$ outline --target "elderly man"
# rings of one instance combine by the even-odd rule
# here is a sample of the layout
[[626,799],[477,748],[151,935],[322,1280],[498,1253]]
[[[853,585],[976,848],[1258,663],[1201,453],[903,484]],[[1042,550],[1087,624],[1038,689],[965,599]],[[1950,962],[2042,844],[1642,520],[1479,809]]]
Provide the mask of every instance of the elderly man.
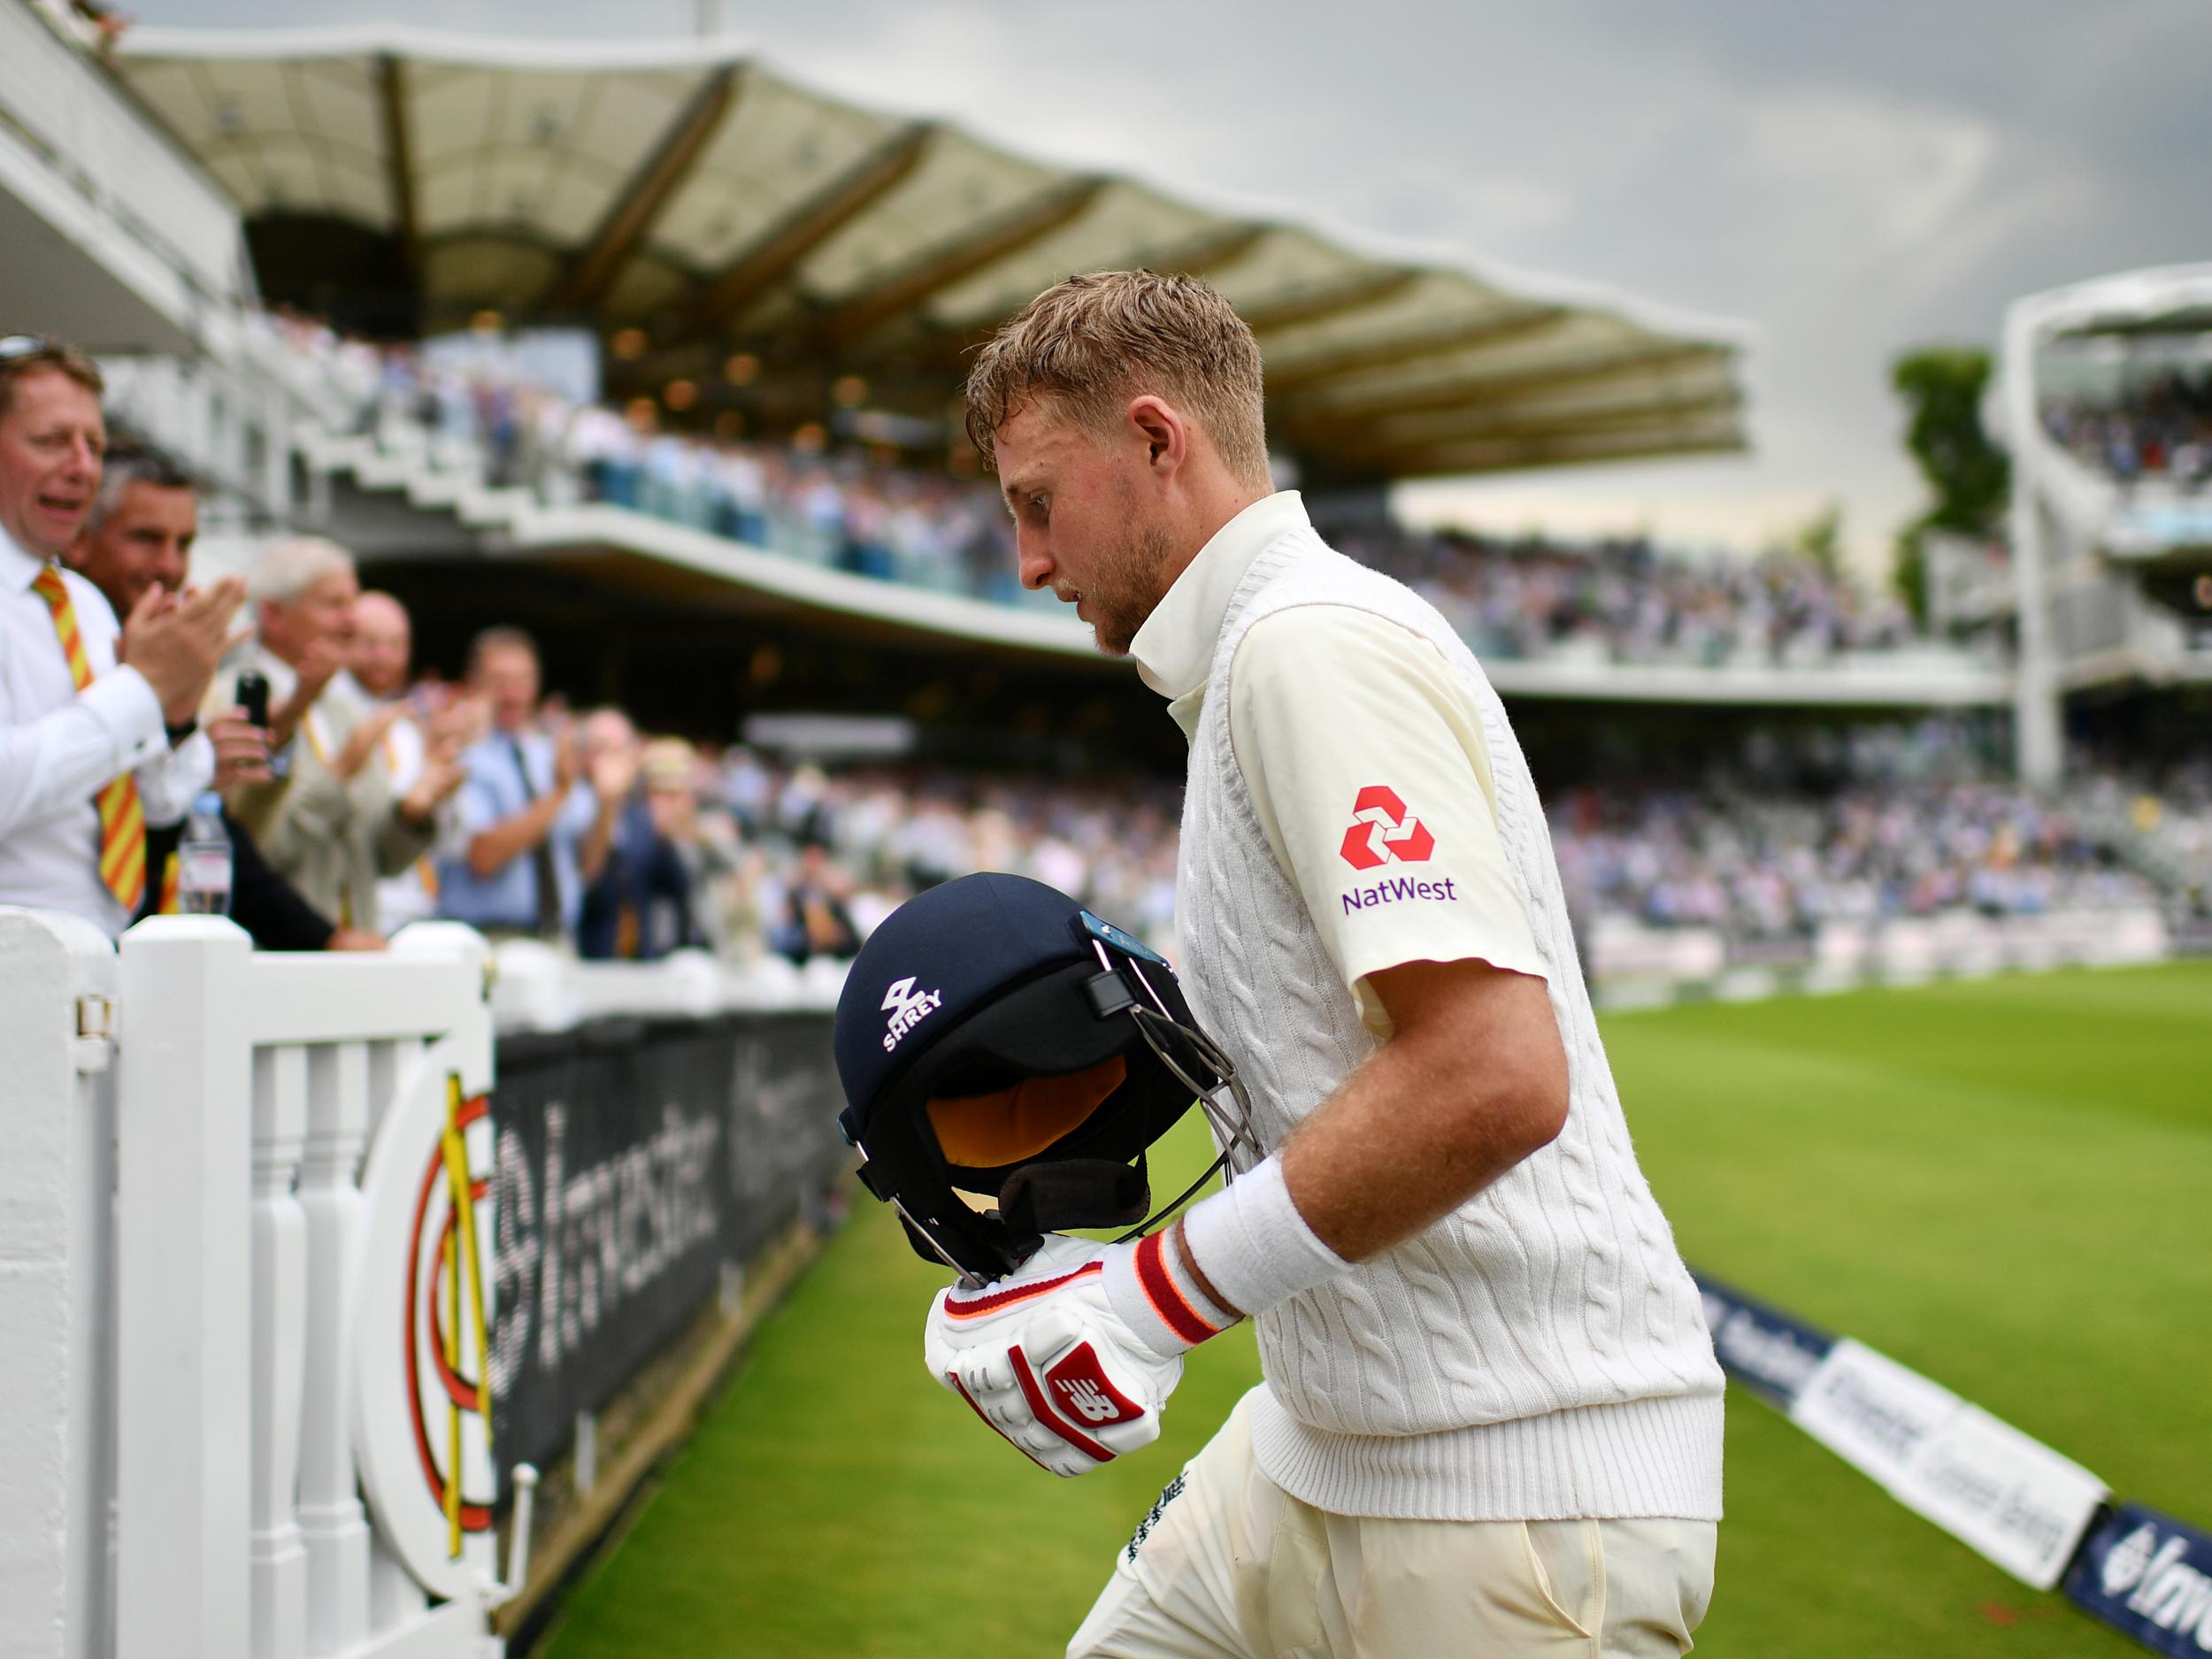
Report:
[[[448,805],[466,775],[459,757],[470,740],[480,735],[485,715],[480,698],[465,697],[445,703],[426,718],[407,700],[411,666],[411,621],[402,602],[388,593],[373,590],[360,594],[353,608],[353,641],[347,672],[364,695],[380,707],[399,710],[382,739],[395,787],[407,796],[420,794],[438,805],[441,837],[449,826]],[[390,931],[437,914],[438,884],[434,857],[426,855],[379,885],[379,914],[384,926]]]
[[[382,742],[399,710],[374,708],[350,685],[334,684],[352,646],[352,608],[359,589],[350,557],[327,540],[298,538],[273,544],[256,565],[250,586],[257,605],[258,639],[243,665],[265,674],[271,688],[271,739],[286,763],[282,778],[232,790],[229,807],[311,903],[344,927],[380,933],[377,881],[404,871],[428,851],[435,833],[436,791],[401,792]],[[235,703],[235,674],[224,686],[224,702]]]
[[96,502],[106,445],[100,374],[88,359],[65,345],[17,335],[0,341],[0,902],[73,911],[116,937],[139,910],[147,887],[146,826],[176,823],[214,773],[212,748],[196,730],[195,712],[224,651],[243,589],[233,580],[180,597],[166,590],[147,590],[119,629],[115,612],[94,584],[59,565]]
[[[150,589],[180,592],[188,572],[190,552],[197,535],[196,493],[191,478],[157,453],[141,450],[110,455],[92,513],[72,550],[71,562],[119,612],[128,613]],[[242,826],[230,822],[234,869],[230,914],[261,949],[283,950],[381,949],[384,942],[376,934],[341,928],[312,908],[281,874],[270,867]],[[247,720],[242,709],[214,711],[204,724],[217,757],[216,788],[267,780],[267,735]],[[175,856],[180,826],[150,826],[148,833],[149,883],[141,915],[174,910]]]
[[[1069,1648],[1070,1655],[1393,1659],[1567,1653],[1611,1659],[1686,1653],[1709,1601],[1721,1492],[1723,1385],[1694,1286],[1639,1166],[1574,950],[1541,804],[1500,698],[1448,622],[1410,590],[1331,549],[1269,472],[1258,344],[1224,298],[1194,280],[1129,271],[1071,279],[1039,296],[979,354],[969,382],[970,430],[998,472],[1017,532],[1020,579],[1074,605],[1106,653],[1132,656],[1191,744],[1177,879],[1184,989],[1248,1086],[1257,1145],[1233,1147],[1236,1180],[1142,1243],[1056,1244],[1048,1273],[1018,1273],[963,1307],[941,1296],[930,1328],[959,1347],[956,1313],[991,1331],[949,1373],[995,1390],[1004,1358],[1077,1324],[1122,1333],[1170,1385],[1181,1354],[1245,1317],[1256,1319],[1264,1379],[1164,1494]],[[978,1408],[1015,1436],[1050,1427],[1042,1413],[991,1394]]]
[[480,634],[471,646],[471,687],[489,703],[492,730],[463,757],[468,777],[458,796],[457,853],[439,864],[440,914],[497,935],[565,938],[575,930],[584,888],[599,879],[609,856],[616,818],[635,777],[635,749],[603,750],[590,762],[590,781],[585,782],[586,760],[573,730],[547,731],[540,720],[541,670],[535,642],[520,629],[496,626]]

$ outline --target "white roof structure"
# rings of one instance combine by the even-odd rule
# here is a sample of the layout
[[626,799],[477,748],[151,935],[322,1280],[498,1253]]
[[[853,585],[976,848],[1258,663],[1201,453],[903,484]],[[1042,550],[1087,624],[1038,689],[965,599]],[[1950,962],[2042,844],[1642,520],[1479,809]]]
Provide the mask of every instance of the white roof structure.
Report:
[[[1310,480],[1348,482],[1745,448],[1736,336],[1725,325],[1667,315],[1617,295],[1489,273],[1427,250],[1387,250],[1281,219],[1201,204],[1128,177],[1079,172],[1016,154],[947,124],[867,108],[810,90],[730,40],[644,45],[498,41],[380,27],[261,34],[133,29],[121,42],[117,72],[234,196],[254,229],[293,226],[291,246],[330,250],[316,282],[342,287],[364,234],[388,251],[426,326],[495,310],[508,318],[586,319],[613,342],[615,390],[657,394],[685,380],[697,415],[735,408],[762,428],[787,427],[856,403],[951,429],[964,351],[1038,290],[1071,272],[1142,265],[1199,273],[1230,297],[1262,338],[1269,377],[1271,430]],[[264,288],[284,296],[262,242]]]
[[2185,629],[2179,618],[2147,603],[2134,577],[2108,561],[2200,557],[2212,544],[2212,514],[2193,487],[2177,490],[2170,480],[2122,488],[2112,476],[2071,454],[2043,427],[2039,358],[2053,344],[2101,336],[2200,335],[2212,331],[2212,264],[2144,268],[2016,299],[2006,314],[2002,387],[2004,418],[2012,458],[2012,498],[2008,525],[2019,645],[2013,691],[2016,750],[2022,776],[2037,786],[2055,786],[2063,766],[2062,698],[2067,688],[2143,677],[2163,681],[2212,680],[2212,640]]

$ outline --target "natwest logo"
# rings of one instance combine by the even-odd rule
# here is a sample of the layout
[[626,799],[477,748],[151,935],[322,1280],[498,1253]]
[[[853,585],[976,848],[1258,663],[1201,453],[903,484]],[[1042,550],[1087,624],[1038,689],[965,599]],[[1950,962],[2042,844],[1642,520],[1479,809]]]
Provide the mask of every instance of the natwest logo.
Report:
[[1394,790],[1386,786],[1370,786],[1360,789],[1355,800],[1354,822],[1346,833],[1340,846],[1341,856],[1356,869],[1367,872],[1389,862],[1418,863],[1429,861],[1436,844],[1432,834],[1407,808]]
[[924,1018],[941,1006],[942,997],[939,991],[915,991],[916,979],[911,976],[896,980],[888,987],[881,1008],[891,1014],[882,1048],[887,1053],[893,1051],[906,1033],[911,1031]]

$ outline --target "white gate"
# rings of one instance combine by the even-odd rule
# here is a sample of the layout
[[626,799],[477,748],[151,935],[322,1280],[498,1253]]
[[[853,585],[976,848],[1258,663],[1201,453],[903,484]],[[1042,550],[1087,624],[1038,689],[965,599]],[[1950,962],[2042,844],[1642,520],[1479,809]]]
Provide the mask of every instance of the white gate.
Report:
[[[127,933],[119,954],[71,918],[0,912],[0,1480],[18,1513],[0,1521],[0,1656],[202,1659],[495,1655],[488,1615],[510,1593],[495,1574],[493,1463],[487,1383],[492,1039],[484,942],[466,928],[433,923],[404,933],[388,956],[255,954],[243,933],[219,918],[157,918]],[[528,1477],[518,1471],[514,1560],[526,1560]]]

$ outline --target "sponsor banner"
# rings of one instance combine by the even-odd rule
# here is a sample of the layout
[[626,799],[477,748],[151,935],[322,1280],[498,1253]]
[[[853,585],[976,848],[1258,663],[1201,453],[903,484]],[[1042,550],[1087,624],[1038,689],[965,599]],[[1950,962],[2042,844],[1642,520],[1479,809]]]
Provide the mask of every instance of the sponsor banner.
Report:
[[1730,1375],[1786,1412],[1836,1342],[1832,1335],[1703,1274],[1694,1272],[1718,1359]]
[[2109,1494],[2103,1483],[2083,1468],[1978,1408],[1963,1404],[1921,1449],[1898,1496],[1903,1502],[1965,1541],[2007,1571],[2039,1589],[2055,1588],[2080,1540]]
[[724,1265],[746,1262],[849,1162],[833,1119],[841,1099],[830,1063],[829,1016],[782,1013],[680,1021],[603,1020],[565,1033],[513,1035],[500,1041],[490,1118],[495,1139],[491,1270],[498,1316],[490,1345],[495,1445],[502,1476],[518,1462],[548,1463],[565,1448],[578,1413],[601,1407],[718,1292]]
[[1930,1380],[1854,1340],[1839,1340],[1800,1393],[1788,1414],[1806,1432],[1885,1486],[1898,1501],[1951,1532],[2013,1575],[2041,1589],[2054,1587],[2108,1492],[2102,1483],[2086,1471]]
[[2212,1535],[2145,1506],[2128,1503],[2108,1515],[2089,1537],[2065,1582],[2065,1594],[2087,1613],[2131,1636],[2152,1651],[2178,1659],[2201,1659],[2212,1651]]
[[1791,1419],[1837,1455],[1895,1493],[1900,1489],[1919,1450],[1957,1410],[1962,1402],[1947,1389],[1849,1338],[1839,1340],[1789,1409]]

